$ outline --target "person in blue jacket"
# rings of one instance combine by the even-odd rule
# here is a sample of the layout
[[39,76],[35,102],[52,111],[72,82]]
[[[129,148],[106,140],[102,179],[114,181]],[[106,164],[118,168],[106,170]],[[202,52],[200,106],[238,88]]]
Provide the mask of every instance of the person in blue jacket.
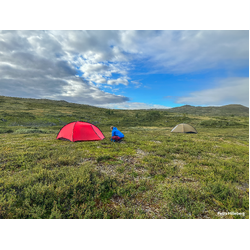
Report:
[[110,128],[112,131],[111,141],[115,142],[119,142],[124,138],[124,134],[119,131],[116,127],[111,126]]

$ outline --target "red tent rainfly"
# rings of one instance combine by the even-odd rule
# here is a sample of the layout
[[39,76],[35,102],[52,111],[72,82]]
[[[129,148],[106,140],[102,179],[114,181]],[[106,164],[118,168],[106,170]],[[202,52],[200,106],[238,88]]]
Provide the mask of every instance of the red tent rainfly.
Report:
[[99,140],[103,140],[105,137],[98,127],[90,123],[79,121],[75,121],[77,122],[72,122],[64,126],[59,132],[56,139],[67,140],[74,142],[79,141],[86,141]]

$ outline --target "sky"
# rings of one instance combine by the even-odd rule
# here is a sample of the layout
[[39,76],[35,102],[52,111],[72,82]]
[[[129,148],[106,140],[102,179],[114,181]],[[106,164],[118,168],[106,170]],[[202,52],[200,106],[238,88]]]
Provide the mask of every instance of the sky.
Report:
[[74,103],[84,104],[113,109],[165,109],[184,105],[205,106],[218,106],[230,104],[240,104],[249,107],[249,30],[68,30],[10,30],[12,31],[2,30],[0,34],[0,95],[15,97],[63,100]]

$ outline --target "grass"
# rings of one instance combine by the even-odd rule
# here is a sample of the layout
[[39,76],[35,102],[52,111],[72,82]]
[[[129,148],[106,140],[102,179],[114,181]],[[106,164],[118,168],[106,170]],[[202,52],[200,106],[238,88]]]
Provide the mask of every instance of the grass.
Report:
[[[111,112],[93,107],[62,102],[18,100],[5,98],[0,109],[0,218],[134,218],[138,219],[147,218],[233,218],[237,219],[249,218],[249,134],[247,117],[221,117],[182,115],[173,113],[169,114],[162,111],[115,111]],[[55,140],[57,134],[64,123],[76,120],[80,117],[85,117],[91,121],[98,122],[97,126],[101,129],[107,139],[101,141],[73,142]],[[170,132],[173,126],[182,120],[196,127],[198,134],[175,134]],[[114,143],[110,141],[111,132],[108,125],[116,125],[125,135],[125,143]],[[212,121],[234,121],[235,123],[225,123],[221,126],[211,123],[211,127],[206,125]],[[219,215],[218,212],[238,212],[246,215]],[[18,105],[21,114],[17,121],[18,112],[12,107]],[[55,102],[59,108],[55,110]]]

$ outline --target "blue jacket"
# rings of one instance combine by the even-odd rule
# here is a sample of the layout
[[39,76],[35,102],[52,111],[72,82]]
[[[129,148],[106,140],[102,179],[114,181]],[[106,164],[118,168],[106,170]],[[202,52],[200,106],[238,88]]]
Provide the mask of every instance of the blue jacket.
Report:
[[124,138],[124,134],[119,131],[116,127],[113,127],[112,133],[112,137],[115,136],[119,136],[120,138]]

